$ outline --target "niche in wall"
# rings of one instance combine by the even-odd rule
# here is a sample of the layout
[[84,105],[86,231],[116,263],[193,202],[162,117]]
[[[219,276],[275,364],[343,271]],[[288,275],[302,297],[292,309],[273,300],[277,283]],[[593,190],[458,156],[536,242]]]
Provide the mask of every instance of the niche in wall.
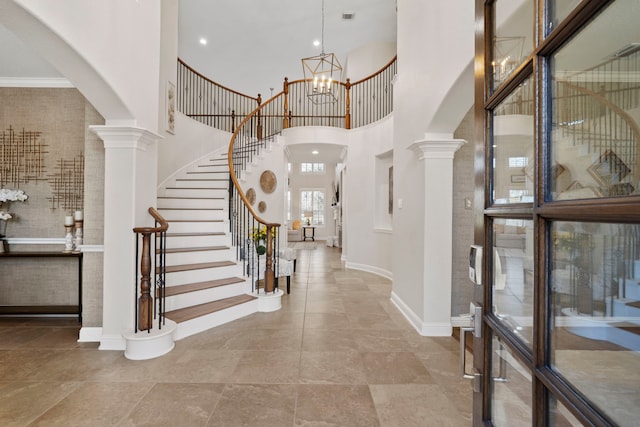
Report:
[[375,197],[374,228],[382,230],[392,230],[393,200],[393,150],[377,155],[375,159]]

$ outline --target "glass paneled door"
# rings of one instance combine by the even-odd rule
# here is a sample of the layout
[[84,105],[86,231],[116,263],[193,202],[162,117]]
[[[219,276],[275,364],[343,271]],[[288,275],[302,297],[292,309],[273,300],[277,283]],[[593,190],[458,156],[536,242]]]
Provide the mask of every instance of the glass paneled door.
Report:
[[482,307],[482,327],[474,342],[474,425],[514,426],[637,425],[640,418],[640,55],[640,0],[581,1],[577,0],[476,0],[476,13],[486,21],[476,34],[477,63],[475,101],[477,152],[484,152],[484,167],[475,174],[484,178],[475,194],[484,193],[484,209],[478,215],[475,244],[484,248],[482,284],[476,287],[475,305]]

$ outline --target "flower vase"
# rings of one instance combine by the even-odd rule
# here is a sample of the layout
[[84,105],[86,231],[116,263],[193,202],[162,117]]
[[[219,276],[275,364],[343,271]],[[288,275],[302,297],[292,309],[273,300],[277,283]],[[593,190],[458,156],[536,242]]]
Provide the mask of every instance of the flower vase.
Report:
[[258,255],[264,255],[266,252],[266,245],[264,240],[259,240],[256,245],[256,251]]

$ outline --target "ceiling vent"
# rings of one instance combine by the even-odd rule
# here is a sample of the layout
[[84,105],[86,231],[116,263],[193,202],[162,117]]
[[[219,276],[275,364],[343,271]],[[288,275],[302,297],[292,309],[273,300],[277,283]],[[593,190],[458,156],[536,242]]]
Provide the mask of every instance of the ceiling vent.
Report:
[[345,20],[353,20],[355,17],[355,12],[343,12],[342,15],[342,19]]

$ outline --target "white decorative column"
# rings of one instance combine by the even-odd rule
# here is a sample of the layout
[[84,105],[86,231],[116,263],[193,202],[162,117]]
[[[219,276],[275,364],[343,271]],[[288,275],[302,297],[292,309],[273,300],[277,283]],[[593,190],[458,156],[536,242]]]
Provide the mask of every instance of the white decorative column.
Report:
[[422,266],[424,282],[422,323],[420,334],[428,336],[450,336],[452,332],[451,321],[452,257],[453,174],[453,161],[455,153],[466,141],[451,138],[452,135],[426,134],[424,139],[417,141],[408,147],[424,162],[424,193],[423,222],[424,233],[422,237],[424,244],[424,265]]
[[104,215],[103,314],[102,336],[99,349],[104,350],[125,350],[126,343],[122,335],[124,330],[133,328],[134,314],[135,235],[132,231],[134,227],[152,225],[153,221],[147,213],[149,206],[155,206],[157,195],[156,185],[157,179],[157,141],[160,136],[145,129],[132,126],[89,126],[104,142],[105,152]]

